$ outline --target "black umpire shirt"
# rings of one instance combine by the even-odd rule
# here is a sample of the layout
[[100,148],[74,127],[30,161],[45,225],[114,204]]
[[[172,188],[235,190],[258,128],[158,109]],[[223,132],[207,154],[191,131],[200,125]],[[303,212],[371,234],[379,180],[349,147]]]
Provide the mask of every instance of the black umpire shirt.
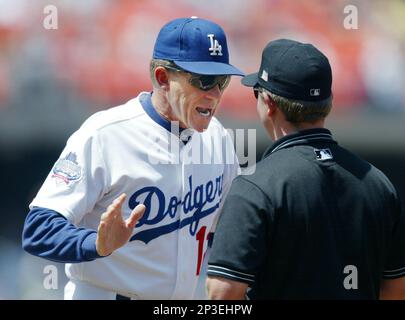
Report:
[[339,146],[328,129],[310,129],[286,136],[275,142],[257,165],[253,175],[237,176],[225,201],[215,235],[207,273],[212,276],[219,276],[249,284],[248,298],[255,299],[378,299],[381,278],[391,279],[405,276],[405,219],[396,191],[386,176],[372,165]]

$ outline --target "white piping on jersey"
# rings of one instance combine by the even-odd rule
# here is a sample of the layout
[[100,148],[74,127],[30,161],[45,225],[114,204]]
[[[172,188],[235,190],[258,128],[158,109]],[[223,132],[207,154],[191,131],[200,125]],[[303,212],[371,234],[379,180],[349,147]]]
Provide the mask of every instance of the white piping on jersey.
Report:
[[405,271],[405,267],[402,267],[402,268],[390,270],[385,270],[382,272],[387,273],[391,273],[401,271]]
[[217,269],[221,269],[233,272],[238,274],[245,275],[250,277],[254,277],[254,275],[241,272],[237,271],[227,268],[219,266],[213,265],[209,265],[209,267]]
[[218,274],[226,275],[233,278],[238,279],[244,280],[249,282],[253,282],[255,281],[249,278],[240,277],[230,273],[222,272],[214,270],[210,270],[210,271],[213,275]]
[[[238,279],[244,280],[249,282],[252,283],[254,282],[255,276],[250,274],[240,272],[230,269],[223,267],[213,265],[209,265],[207,271],[209,273],[213,274],[213,275],[217,274],[226,275],[233,278]],[[221,269],[225,271],[219,271],[216,269]]]
[[395,278],[405,275],[405,270],[403,271],[398,273],[388,274],[387,275],[384,271],[383,276],[385,278]]

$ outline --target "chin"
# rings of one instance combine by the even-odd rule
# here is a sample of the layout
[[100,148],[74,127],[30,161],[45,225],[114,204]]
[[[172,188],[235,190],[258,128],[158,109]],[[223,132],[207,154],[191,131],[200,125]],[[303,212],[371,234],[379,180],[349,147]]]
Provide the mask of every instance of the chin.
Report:
[[208,127],[194,127],[193,129],[198,132],[200,133],[204,132],[207,128]]
[[208,127],[210,123],[209,121],[208,123],[207,123],[203,125],[199,125],[193,126],[193,129],[200,133],[206,130]]
[[190,121],[189,124],[188,128],[191,128],[196,131],[201,133],[201,132],[205,131],[208,127],[211,121],[211,117],[210,119],[204,119],[204,121],[201,121],[201,119],[197,119],[200,121]]

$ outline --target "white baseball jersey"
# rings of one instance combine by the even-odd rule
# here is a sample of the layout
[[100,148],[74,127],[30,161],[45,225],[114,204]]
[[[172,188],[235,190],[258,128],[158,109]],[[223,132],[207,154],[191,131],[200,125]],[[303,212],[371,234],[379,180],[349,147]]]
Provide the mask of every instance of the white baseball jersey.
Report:
[[196,288],[209,232],[213,231],[222,202],[239,167],[230,136],[217,119],[213,118],[207,130],[202,133],[195,132],[186,144],[154,119],[156,111],[147,109],[141,99],[150,101],[150,93],[143,92],[136,98],[123,105],[93,114],[69,139],[62,153],[30,206],[44,207],[57,211],[77,226],[97,230],[101,215],[119,194],[126,193],[127,197],[122,208],[123,219],[128,218],[133,208],[139,203],[144,203],[146,207],[144,215],[138,222],[130,241],[107,257],[97,259],[93,261],[66,265],[67,276],[76,283],[81,282],[137,299],[192,299]]

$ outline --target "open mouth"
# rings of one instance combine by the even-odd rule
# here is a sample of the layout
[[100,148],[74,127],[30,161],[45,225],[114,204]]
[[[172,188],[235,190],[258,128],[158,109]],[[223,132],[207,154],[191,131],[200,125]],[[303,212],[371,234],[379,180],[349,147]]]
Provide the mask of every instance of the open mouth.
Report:
[[197,107],[196,109],[198,113],[202,116],[207,117],[211,116],[212,112],[212,109],[207,108]]

